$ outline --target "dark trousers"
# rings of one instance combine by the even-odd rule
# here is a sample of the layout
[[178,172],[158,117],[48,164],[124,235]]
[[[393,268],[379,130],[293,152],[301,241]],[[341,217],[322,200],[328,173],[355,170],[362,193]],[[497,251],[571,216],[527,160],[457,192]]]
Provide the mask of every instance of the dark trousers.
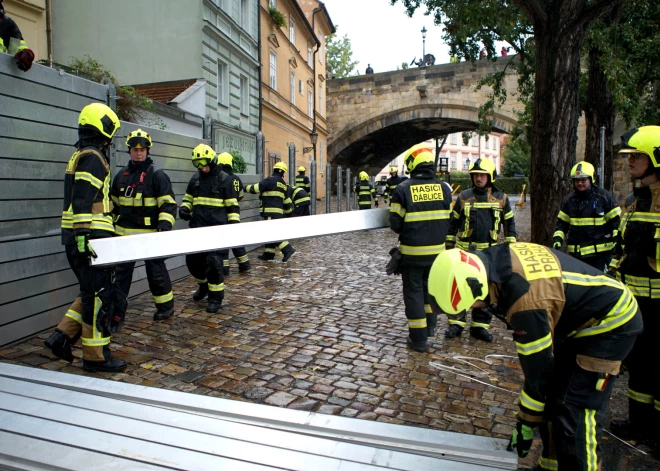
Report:
[[[273,260],[275,256],[277,248],[284,254],[285,254],[292,250],[292,246],[290,245],[288,241],[283,241],[279,242],[274,242],[263,245],[265,246],[263,257],[266,260]],[[273,219],[270,217],[262,217],[264,220],[268,220]]]
[[431,266],[419,266],[403,265],[402,270],[403,294],[405,309],[405,314],[408,320],[409,334],[412,341],[416,343],[423,343],[427,341],[429,329],[435,329],[437,322],[437,314],[433,313],[429,299],[428,288],[428,279]]
[[[472,308],[471,311],[472,320],[471,324],[471,328],[483,328],[487,330],[489,329],[492,319],[492,313],[486,309]],[[466,311],[462,311],[457,314],[447,314],[448,322],[451,325],[457,325],[462,328],[466,328]]]
[[[243,247],[237,247],[231,249],[234,256],[239,266],[247,264],[249,260],[246,249]],[[223,266],[228,269],[229,266],[229,261],[228,257],[223,259]]]
[[213,301],[221,303],[224,297],[224,286],[223,259],[227,258],[228,254],[228,250],[221,250],[217,251],[205,252],[186,255],[186,264],[189,271],[196,280],[199,285],[207,284],[209,291],[209,302]]
[[611,258],[610,254],[605,255],[601,254],[600,255],[596,254],[596,255],[585,257],[574,257],[585,263],[604,272]]
[[629,355],[642,328],[642,314],[638,311],[635,317],[625,324],[611,331],[596,335],[556,342],[554,346],[554,360],[553,375],[546,400],[545,412],[548,421],[539,426],[544,446],[540,464],[542,469],[577,470],[595,470],[602,461],[602,451],[600,445],[602,438],[603,421],[606,416],[615,376],[606,372],[616,370],[617,365]]
[[[145,265],[148,283],[156,306],[159,312],[164,312],[173,308],[173,296],[171,280],[165,263],[165,259],[155,259],[151,260],[145,260]],[[126,297],[128,297],[132,280],[133,273],[136,262],[133,261],[118,265],[115,270],[116,282],[119,287],[124,293]]]

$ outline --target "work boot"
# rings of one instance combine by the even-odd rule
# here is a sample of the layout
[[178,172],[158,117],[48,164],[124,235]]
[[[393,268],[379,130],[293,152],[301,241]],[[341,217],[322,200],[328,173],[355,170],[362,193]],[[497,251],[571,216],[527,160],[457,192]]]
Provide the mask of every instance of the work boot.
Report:
[[164,320],[168,318],[172,315],[173,315],[173,308],[168,308],[170,309],[162,310],[158,309],[154,314],[153,316],[153,320]]
[[447,338],[451,338],[460,337],[462,333],[463,329],[462,327],[456,324],[453,324],[449,326],[445,332],[445,337]]
[[59,329],[56,329],[44,342],[46,347],[50,349],[55,356],[72,364],[74,358],[71,347],[72,344],[69,338]]
[[89,372],[120,372],[126,369],[127,363],[123,360],[114,357],[110,357],[103,361],[91,361],[83,360],[83,370]]
[[435,328],[433,327],[427,327],[427,332],[428,338],[432,338],[435,337]]
[[230,268],[228,267],[223,267],[223,274],[226,278],[227,277],[230,275]]
[[193,300],[197,301],[201,301],[202,300],[208,295],[209,291],[208,284],[206,283],[202,283],[204,284],[199,284],[198,287],[197,291],[193,294]]
[[479,327],[475,327],[477,328],[471,328],[470,331],[470,335],[475,338],[486,342],[492,342],[493,338],[492,334],[485,329],[486,328]]
[[208,306],[207,307],[206,312],[211,313],[216,313],[220,310],[222,301],[213,300],[209,300]]
[[286,250],[283,254],[282,262],[287,262],[293,255],[296,251],[296,249],[292,247],[290,245],[286,247],[290,250]]
[[258,255],[257,258],[264,261],[270,261],[274,260],[274,254],[270,253],[265,253]]
[[249,271],[251,268],[251,266],[250,261],[249,261],[239,264],[239,272],[241,272],[241,273]]
[[432,346],[432,345],[429,341],[423,342],[413,342],[411,338],[409,336],[407,339],[407,346],[414,350],[418,352],[424,353],[428,347]]

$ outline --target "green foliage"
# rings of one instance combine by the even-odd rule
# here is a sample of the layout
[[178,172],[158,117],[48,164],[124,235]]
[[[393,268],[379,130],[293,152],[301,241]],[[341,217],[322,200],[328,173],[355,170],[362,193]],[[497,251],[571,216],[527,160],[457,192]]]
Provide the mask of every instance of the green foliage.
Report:
[[453,184],[454,180],[455,179],[469,179],[469,175],[467,172],[457,171],[451,171],[450,174],[452,181]]
[[270,7],[269,12],[269,14],[272,19],[278,28],[286,27],[287,23],[286,22],[285,16],[278,10],[274,7]]
[[112,84],[115,86],[118,98],[117,103],[117,114],[120,120],[136,123],[139,121],[143,124],[158,127],[165,130],[167,126],[160,118],[151,119],[144,115],[143,111],[150,111],[154,109],[152,101],[147,97],[138,93],[133,87],[119,84],[116,78],[112,72],[100,63],[88,55],[85,55],[82,59],[78,58],[72,58],[67,72],[75,73],[77,75],[81,75],[90,80],[99,83]]
[[335,78],[345,78],[354,73],[359,61],[352,61],[352,51],[351,42],[346,34],[341,38],[337,38],[336,33],[328,36],[326,44],[326,64],[328,76]]
[[239,150],[233,150],[229,152],[233,158],[233,164],[232,169],[234,173],[239,174],[245,174],[247,171],[247,165],[244,159],[241,154]]
[[[520,195],[523,185],[526,185],[526,193],[529,189],[529,183],[527,178],[505,177],[496,179],[495,185],[498,189],[504,191],[508,196]],[[451,177],[451,184],[460,186],[459,192],[471,188],[471,182],[469,178],[456,178]]]
[[501,170],[504,177],[512,177],[517,174],[522,174],[526,176],[530,176],[531,162],[531,150],[529,141],[519,134],[516,136],[514,135],[511,140],[502,153],[502,158],[504,162]]

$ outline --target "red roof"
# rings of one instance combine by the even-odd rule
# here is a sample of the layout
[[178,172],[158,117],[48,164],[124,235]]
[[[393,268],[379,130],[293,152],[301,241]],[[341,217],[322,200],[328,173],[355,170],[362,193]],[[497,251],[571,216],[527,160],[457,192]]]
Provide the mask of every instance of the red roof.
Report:
[[146,96],[152,100],[165,104],[169,103],[182,93],[188,88],[196,82],[196,79],[182,81],[168,82],[149,84],[134,85],[133,87],[142,95]]

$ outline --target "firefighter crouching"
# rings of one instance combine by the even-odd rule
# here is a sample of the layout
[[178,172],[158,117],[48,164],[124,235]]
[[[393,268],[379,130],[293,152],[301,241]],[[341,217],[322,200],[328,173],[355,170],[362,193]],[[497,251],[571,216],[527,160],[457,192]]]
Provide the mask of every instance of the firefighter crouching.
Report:
[[594,185],[593,180],[595,172],[594,166],[587,162],[580,162],[573,167],[570,174],[575,190],[571,192],[563,200],[561,209],[558,215],[553,238],[553,248],[559,250],[566,238],[568,253],[574,257],[604,271],[611,258],[617,236],[621,210],[612,194]]
[[296,188],[289,187],[287,193],[287,198],[285,199],[284,210],[285,217],[293,217],[310,216],[310,212],[311,200],[307,192],[302,187],[294,187]]
[[644,126],[627,132],[622,137],[622,148],[618,154],[627,159],[631,177],[637,180],[638,185],[627,198],[621,219],[618,242],[611,267],[615,269],[617,278],[624,282],[635,296],[640,307],[644,323],[644,330],[625,362],[629,375],[629,420],[613,420],[610,427],[613,433],[625,439],[646,440],[655,440],[654,455],[660,459],[660,350],[657,339],[660,328],[660,126]]
[[[179,212],[180,218],[189,222],[189,228],[207,227],[228,224],[240,223],[240,213],[233,187],[233,179],[218,165],[215,151],[209,146],[205,144],[200,144],[192,150],[192,163],[198,170],[188,184]],[[208,303],[206,311],[210,313],[216,313],[221,307],[224,296],[223,260],[228,256],[228,249],[222,249],[206,252],[186,255],[186,264],[190,273],[196,280],[198,288],[193,295],[194,301],[200,301],[208,295]]]
[[[284,202],[286,198],[288,187],[283,177],[288,170],[287,164],[278,161],[273,168],[273,174],[260,182],[246,187],[246,192],[253,194],[259,194],[260,204],[260,215],[265,220],[284,218]],[[274,260],[276,251],[279,248],[283,255],[282,262],[287,262],[295,252],[295,249],[286,241],[265,244],[264,253],[256,257],[264,261]]]
[[512,243],[491,247],[479,252],[467,252],[460,249],[448,250],[438,256],[431,269],[428,291],[444,312],[457,313],[470,308],[497,304],[497,312],[512,331],[525,379],[520,395],[518,422],[509,445],[523,458],[531,448],[534,429],[539,426],[543,443],[543,450],[539,468],[551,470],[597,470],[602,464],[601,442],[603,426],[615,378],[642,329],[642,319],[635,298],[627,287],[597,269],[563,253],[532,243]]
[[[126,141],[131,161],[115,175],[111,192],[114,208],[116,233],[121,236],[170,231],[174,225],[177,207],[169,177],[164,171],[156,167],[149,155],[153,143],[149,134],[139,128],[129,134]],[[144,262],[149,286],[157,310],[153,315],[153,320],[164,320],[173,314],[174,300],[171,281],[164,259],[151,259]],[[129,293],[136,261],[118,264],[116,268],[117,284],[127,297]]]
[[[238,202],[242,200],[244,196],[244,190],[245,188],[241,180],[237,175],[233,173],[233,157],[230,153],[224,152],[218,155],[218,163],[224,172],[228,174],[232,179],[232,186]],[[239,272],[243,273],[248,271],[252,268],[245,247],[235,247],[231,249],[238,264]],[[224,276],[229,276],[229,261],[228,257],[223,260],[223,270]]]
[[79,116],[77,149],[69,160],[65,173],[62,221],[62,242],[65,247],[67,258],[80,283],[80,294],[73,303],[58,326],[45,342],[55,356],[69,362],[73,362],[71,347],[82,335],[83,357],[83,370],[88,371],[119,372],[126,368],[126,361],[112,357],[110,349],[111,331],[116,332],[121,328],[126,309],[126,301],[122,291],[115,286],[114,267],[92,267],[88,258],[96,256],[89,244],[89,240],[111,237],[115,234],[112,215],[113,205],[110,196],[110,166],[107,152],[120,125],[119,119],[112,109],[101,103],[93,103],[83,108]]
[[359,174],[359,180],[356,184],[355,188],[355,192],[357,195],[358,202],[358,206],[360,210],[367,209],[371,209],[371,204],[372,198],[375,203],[375,207],[378,207],[378,200],[375,195],[375,190],[369,181],[369,177],[367,173],[362,170]]
[[449,227],[451,215],[451,189],[447,184],[436,179],[433,166],[434,153],[426,144],[419,144],[409,149],[404,156],[404,162],[411,177],[397,186],[392,195],[389,216],[391,229],[399,235],[404,304],[409,330],[407,345],[415,351],[424,352],[428,345],[428,339],[434,337],[438,314],[432,311],[428,293],[428,276],[433,261],[438,254],[445,250],[445,238]]
[[[482,250],[498,243],[499,234],[503,227],[504,233],[504,242],[516,242],[515,218],[508,197],[505,193],[494,186],[494,179],[496,170],[493,162],[489,159],[479,158],[470,167],[469,172],[473,187],[460,193],[453,208],[453,218],[447,239],[447,248],[457,247],[464,250]],[[470,330],[471,336],[490,343],[493,337],[489,331],[492,315],[489,310],[476,308],[471,311],[472,319]],[[466,311],[455,314],[447,313],[449,325],[444,337],[453,338],[460,336],[466,325]]]
[[23,71],[28,71],[31,67],[35,57],[33,52],[27,45],[18,26],[13,19],[6,15],[2,4],[2,0],[0,0],[0,53],[8,53],[14,56],[18,68]]
[[387,205],[389,200],[393,194],[395,189],[399,183],[409,178],[406,176],[399,176],[397,167],[391,165],[389,173],[390,177],[386,180],[385,189],[383,195],[384,201]]
[[305,175],[307,169],[303,166],[298,166],[298,174],[295,179],[295,187],[303,189],[309,195],[311,195],[311,185],[309,177]]

